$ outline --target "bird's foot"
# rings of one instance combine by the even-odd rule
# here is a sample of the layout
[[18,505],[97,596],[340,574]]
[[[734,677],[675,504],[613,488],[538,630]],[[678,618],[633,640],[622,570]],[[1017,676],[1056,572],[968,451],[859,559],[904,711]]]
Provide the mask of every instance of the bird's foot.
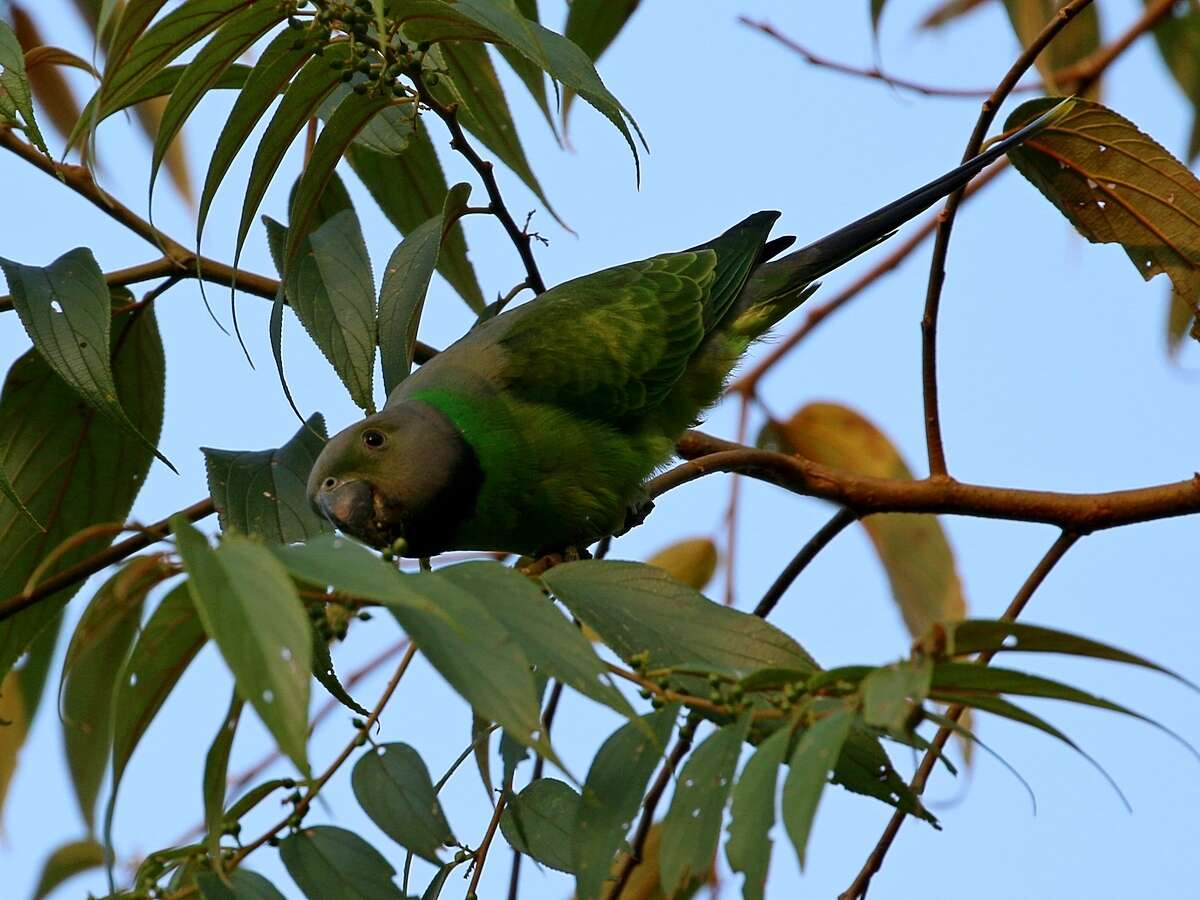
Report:
[[627,533],[636,527],[644,523],[656,505],[653,500],[646,496],[630,504],[626,509],[625,520],[620,531],[614,532],[614,537],[618,537]]
[[518,564],[517,569],[529,577],[538,577],[557,565],[568,562],[591,559],[591,555],[586,548],[569,547],[559,552],[545,554],[535,558],[526,557],[522,562]]

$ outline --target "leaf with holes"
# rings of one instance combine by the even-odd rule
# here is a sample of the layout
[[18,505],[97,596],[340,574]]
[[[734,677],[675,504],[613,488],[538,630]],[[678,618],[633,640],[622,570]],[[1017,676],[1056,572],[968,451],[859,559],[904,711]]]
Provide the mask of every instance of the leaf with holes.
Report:
[[763,900],[772,844],[770,833],[775,823],[776,791],[779,770],[785,758],[791,741],[792,728],[782,726],[762,742],[744,768],[733,791],[726,855],[732,870],[744,874],[743,893],[744,900]]
[[[1069,113],[1008,154],[1013,163],[1091,242],[1120,244],[1145,280],[1166,272],[1177,293],[1193,302],[1200,297],[1200,180],[1130,121],[1099,104],[1080,100]],[[1018,126],[1056,104],[1049,98],[1026,102],[1011,114],[1005,128]]]
[[784,783],[782,798],[783,820],[788,834],[797,852],[802,870],[805,864],[806,848],[820,797],[850,733],[855,716],[848,708],[840,707],[808,726],[801,735],[789,762],[789,771]]
[[[415,229],[443,211],[449,189],[432,143],[423,124],[418,120],[414,125],[414,132],[404,152],[397,156],[381,154],[362,146],[350,146],[346,159],[391,223],[404,235],[410,236]],[[436,268],[475,313],[481,313],[486,306],[474,269],[467,256],[467,245],[461,223],[456,223],[444,234]]]
[[[912,636],[922,635],[936,622],[964,617],[966,605],[953,553],[939,520],[933,515],[870,515],[862,522],[884,566],[895,601]],[[859,413],[839,404],[816,402],[802,407],[788,422],[769,427],[766,439],[816,462],[858,474],[908,480],[913,474],[892,442],[875,425]]]
[[235,687],[228,711],[223,719],[206,755],[202,781],[204,816],[206,833],[205,842],[211,860],[219,867],[221,856],[221,840],[224,822],[224,805],[228,775],[228,766],[234,738],[244,705],[244,701]]
[[529,856],[541,864],[563,872],[572,872],[573,860],[573,833],[581,796],[564,782],[551,778],[540,778],[531,782],[518,794],[511,798],[500,820],[501,831],[513,849]]
[[308,619],[294,586],[281,565],[264,546],[234,533],[226,534],[219,549],[214,551],[201,533],[179,516],[171,520],[179,551],[190,577],[187,584],[203,626],[220,650],[237,683],[240,692],[254,708],[282,750],[302,772],[307,772],[306,748],[312,647]]
[[289,873],[308,900],[404,900],[403,895],[394,882],[395,870],[382,855],[362,838],[347,830],[330,826],[318,826],[300,830],[286,837],[279,845],[280,856]]
[[8,281],[15,309],[35,346],[53,370],[95,408],[136,435],[174,472],[174,467],[142,432],[121,405],[111,365],[110,338],[113,300],[103,274],[89,249],[81,247],[68,252],[46,267],[28,266],[0,258],[0,266]]
[[89,830],[94,826],[95,804],[108,762],[111,743],[110,719],[117,681],[140,627],[143,604],[149,591],[173,573],[161,556],[134,557],[98,590],[79,620],[67,649],[61,678],[60,705],[66,756],[77,801]]
[[[1100,47],[1101,33],[1098,5],[1094,3],[1085,7],[1060,31],[1034,62],[1044,80],[1047,92],[1053,93],[1059,90],[1056,76],[1058,72],[1080,62]],[[1003,0],[1015,33],[1022,46],[1028,46],[1067,2],[1067,0]],[[1095,97],[1099,94],[1098,87],[1094,87],[1084,96]]]
[[390,743],[365,751],[353,769],[351,781],[355,796],[370,819],[393,840],[409,851],[437,865],[441,864],[437,852],[440,847],[455,841],[435,792],[427,767],[417,751],[407,744]]
[[459,182],[447,193],[441,213],[412,230],[395,249],[386,265],[380,290],[377,327],[385,391],[388,395],[410,373],[420,320],[432,276],[438,264],[442,246],[448,237],[446,223],[455,226],[469,198],[470,186]]
[[328,522],[314,512],[307,499],[306,484],[309,472],[324,443],[325,425],[323,417],[315,413],[289,441],[279,448],[259,451],[241,451],[201,448],[205,458],[209,490],[219,515],[222,529],[231,529],[279,543],[301,542],[332,530]]
[[6,22],[0,19],[0,119],[23,126],[31,141],[44,153],[50,154],[34,116],[33,100],[26,72],[24,53],[17,36]]
[[649,779],[664,753],[678,713],[678,707],[673,705],[622,726],[606,740],[593,759],[585,781],[574,825],[573,871],[576,875],[576,894],[579,900],[596,900],[600,897],[612,863],[620,849],[639,807]]
[[[0,393],[0,462],[31,512],[48,530],[41,532],[7,500],[0,501],[0,597],[17,595],[48,553],[89,526],[125,520],[146,475],[153,456],[141,439],[85,404],[33,349],[14,361]],[[152,310],[133,315],[124,312],[112,318],[112,371],[119,400],[140,432],[156,440],[162,425],[164,372],[163,350]],[[50,624],[77,589],[77,584],[45,599],[0,624],[0,675],[8,671],[38,634]],[[111,542],[111,532],[80,542],[59,556],[39,577],[47,578],[98,552]]]
[[750,712],[745,712],[736,722],[715,731],[691,753],[679,774],[675,793],[663,824],[663,834],[660,849],[660,871],[662,887],[666,896],[674,896],[677,888],[709,872],[718,845],[724,812],[732,787],[737,764],[751,721]]

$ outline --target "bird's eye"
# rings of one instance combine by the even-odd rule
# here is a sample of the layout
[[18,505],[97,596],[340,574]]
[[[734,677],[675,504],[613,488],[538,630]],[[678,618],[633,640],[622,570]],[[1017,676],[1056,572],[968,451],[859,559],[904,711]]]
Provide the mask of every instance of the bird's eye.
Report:
[[382,432],[374,429],[369,429],[363,433],[362,440],[365,446],[371,449],[378,449],[384,446],[386,441],[385,436]]

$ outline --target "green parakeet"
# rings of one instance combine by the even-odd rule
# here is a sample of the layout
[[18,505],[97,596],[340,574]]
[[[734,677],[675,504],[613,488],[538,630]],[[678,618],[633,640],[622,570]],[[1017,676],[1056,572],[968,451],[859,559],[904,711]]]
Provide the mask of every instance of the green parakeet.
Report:
[[607,269],[560,284],[525,304],[482,323],[395,387],[382,410],[331,438],[312,469],[307,488],[313,506],[344,532],[378,548],[393,547],[406,556],[430,556],[452,549],[492,550],[536,555],[589,544],[625,528],[644,499],[643,482],[671,458],[676,441],[718,399],[731,372],[750,345],[794,309],[817,287],[815,280],[884,239],[905,222],[964,184],[986,165],[1046,123],[1045,116],[974,159],[908,195],[802,249],[772,261],[794,238],[768,239],[778,212],[757,212],[713,240],[693,248]]

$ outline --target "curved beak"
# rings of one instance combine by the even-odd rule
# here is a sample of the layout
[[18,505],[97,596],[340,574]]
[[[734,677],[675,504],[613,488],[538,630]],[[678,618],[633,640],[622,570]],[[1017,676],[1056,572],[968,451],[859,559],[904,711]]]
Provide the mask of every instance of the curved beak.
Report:
[[317,486],[311,497],[314,508],[341,530],[354,536],[366,536],[371,532],[374,516],[373,490],[368,482],[356,479],[344,481],[330,477]]

